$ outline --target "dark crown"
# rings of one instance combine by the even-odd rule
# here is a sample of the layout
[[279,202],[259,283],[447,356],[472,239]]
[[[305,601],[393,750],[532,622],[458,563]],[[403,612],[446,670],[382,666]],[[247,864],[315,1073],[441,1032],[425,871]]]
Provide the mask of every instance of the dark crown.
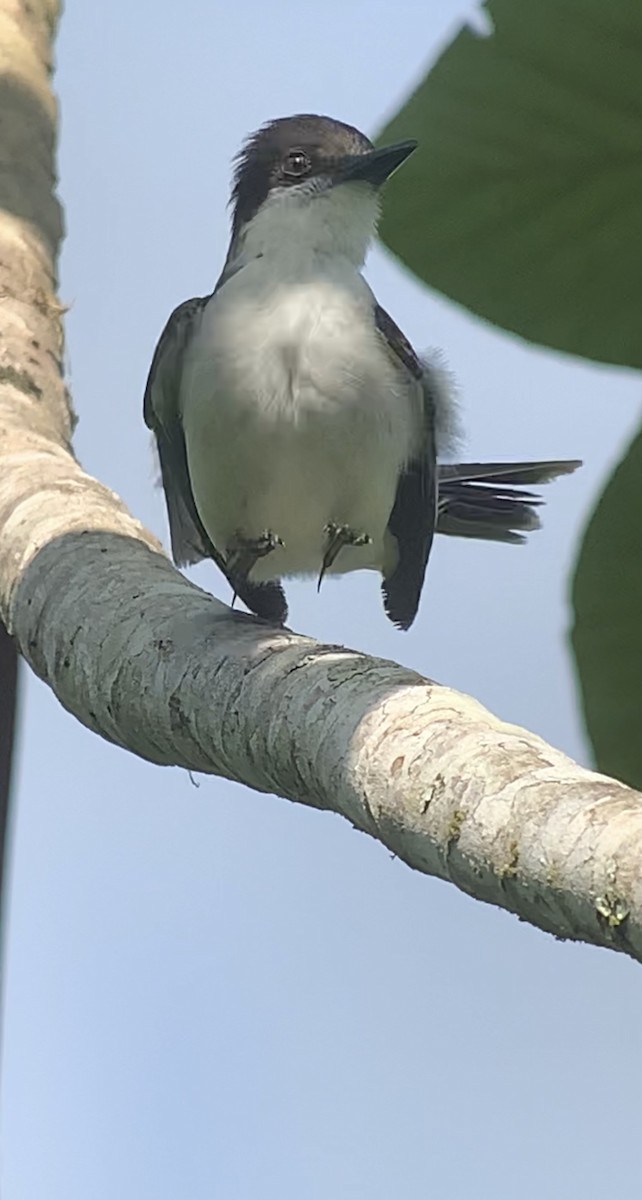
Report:
[[325,116],[310,114],[301,114],[270,121],[249,137],[236,157],[231,202],[234,208],[233,232],[253,218],[273,186],[291,186],[301,182],[303,171],[299,168],[304,165],[306,178],[331,172],[333,165],[350,155],[364,154],[373,149],[371,141],[355,127]]

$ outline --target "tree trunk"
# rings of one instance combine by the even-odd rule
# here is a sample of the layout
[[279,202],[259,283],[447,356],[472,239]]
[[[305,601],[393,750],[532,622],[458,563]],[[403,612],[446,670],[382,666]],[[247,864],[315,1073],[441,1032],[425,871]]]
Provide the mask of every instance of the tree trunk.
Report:
[[0,154],[13,171],[0,224],[0,286],[3,290],[0,404],[0,612],[33,670],[50,685],[64,706],[89,728],[145,759],[220,775],[300,802],[340,813],[416,869],[447,879],[478,899],[495,903],[559,937],[581,939],[642,957],[642,797],[621,784],[583,769],[533,735],[499,721],[473,700],[399,667],[337,646],[325,646],[230,610],[179,576],[155,541],[114,494],[83,472],[69,448],[73,419],[61,373],[61,310],[54,293],[54,267],[60,234],[59,208],[52,196],[55,108],[48,86],[49,42],[56,6],[48,0],[0,0],[0,44],[15,47],[16,66],[2,111],[11,113]]
[[[29,4],[24,0],[0,0],[0,273],[0,387],[5,401],[12,394],[38,395],[42,387],[50,385],[52,374],[47,358],[50,352],[61,353],[61,329],[48,311],[50,303],[58,313],[53,274],[61,232],[60,209],[52,193],[54,181],[53,156],[56,128],[56,108],[49,84],[51,68],[51,44],[58,13],[57,0],[41,0]],[[18,666],[16,644],[0,621],[0,895],[4,892],[6,843],[16,721]],[[48,421],[55,412],[54,393],[43,415]],[[61,403],[57,413],[66,422],[70,417]],[[7,431],[0,416],[0,440],[4,442]],[[64,390],[59,375],[53,392]]]

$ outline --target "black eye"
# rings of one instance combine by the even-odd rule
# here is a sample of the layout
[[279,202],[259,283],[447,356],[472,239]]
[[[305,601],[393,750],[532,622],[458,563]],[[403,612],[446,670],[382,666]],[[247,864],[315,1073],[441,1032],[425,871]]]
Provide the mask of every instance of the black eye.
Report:
[[310,170],[311,164],[308,155],[302,149],[292,149],[286,156],[283,162],[282,171],[285,176],[297,178],[304,176]]

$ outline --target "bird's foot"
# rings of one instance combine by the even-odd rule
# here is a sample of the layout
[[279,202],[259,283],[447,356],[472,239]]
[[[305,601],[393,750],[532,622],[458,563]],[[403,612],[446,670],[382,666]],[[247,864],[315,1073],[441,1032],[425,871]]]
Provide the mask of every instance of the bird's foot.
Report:
[[349,525],[330,522],[325,525],[324,530],[326,537],[323,560],[318,579],[317,591],[319,590],[325,574],[330,569],[342,548],[347,546],[358,547],[371,544],[372,538],[366,532],[355,532]]
[[283,540],[271,530],[265,530],[256,538],[247,538],[237,533],[232,542],[228,545],[226,555],[226,566],[232,574],[247,577],[258,560],[273,552],[276,548],[285,546]]

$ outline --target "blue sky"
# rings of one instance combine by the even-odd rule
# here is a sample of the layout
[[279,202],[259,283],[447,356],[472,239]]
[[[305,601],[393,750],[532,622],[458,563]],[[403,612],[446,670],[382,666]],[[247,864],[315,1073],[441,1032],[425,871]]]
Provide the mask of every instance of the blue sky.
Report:
[[[147,765],[91,736],[60,708],[44,686],[31,677],[24,688],[8,952],[1,1176],[5,1200],[326,1200],[493,1196],[495,1200],[638,1195],[641,1054],[639,973],[633,963],[591,948],[562,944],[407,868],[339,819],[216,780]],[[327,3],[320,9],[288,1],[221,6],[205,1],[95,5],[68,0],[59,41],[57,85],[61,104],[60,189],[68,220],[60,289],[67,305],[69,377],[80,418],[76,447],[83,464],[110,485],[164,539],[167,529],[140,407],[154,342],[173,305],[212,286],[225,254],[230,161],[244,135],[269,117],[305,110],[327,112],[374,133],[396,108],[471,6],[453,0]],[[567,644],[569,576],[581,528],[639,418],[640,384],[633,374],[562,358],[495,331],[415,283],[387,254],[376,249],[366,272],[373,288],[417,347],[441,346],[460,384],[470,457],[584,457],[584,471],[548,490],[544,529],[522,549],[438,542],[419,618],[406,636],[386,623],[373,575],[290,588],[292,626],[306,633],[393,658],[474,695],[500,715],[528,727],[588,763]],[[194,578],[226,598],[215,568],[205,565]]]

